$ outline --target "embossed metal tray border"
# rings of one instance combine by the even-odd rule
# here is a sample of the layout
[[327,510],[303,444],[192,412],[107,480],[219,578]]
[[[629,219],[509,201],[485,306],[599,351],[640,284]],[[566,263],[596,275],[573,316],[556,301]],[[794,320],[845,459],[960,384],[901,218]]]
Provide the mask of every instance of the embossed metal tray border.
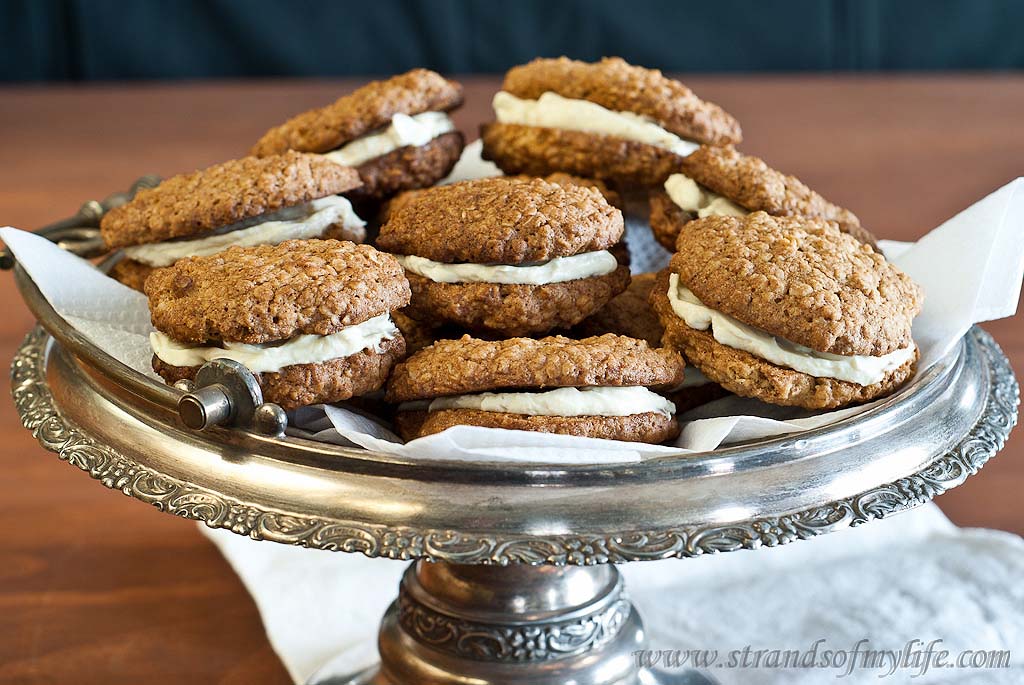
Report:
[[1009,363],[990,335],[976,328],[969,334],[990,365],[991,381],[980,417],[967,435],[917,473],[857,494],[776,517],[753,518],[721,525],[621,534],[496,535],[358,523],[300,515],[254,506],[197,484],[186,482],[156,471],[95,441],[89,434],[60,415],[46,381],[47,346],[53,343],[48,333],[37,327],[27,336],[12,364],[12,391],[21,420],[43,446],[107,486],[170,513],[256,539],[336,551],[359,552],[372,557],[400,559],[424,558],[462,563],[509,563],[594,564],[681,557],[778,545],[877,519],[921,504],[958,485],[984,465],[1002,447],[1017,418],[1019,388]]

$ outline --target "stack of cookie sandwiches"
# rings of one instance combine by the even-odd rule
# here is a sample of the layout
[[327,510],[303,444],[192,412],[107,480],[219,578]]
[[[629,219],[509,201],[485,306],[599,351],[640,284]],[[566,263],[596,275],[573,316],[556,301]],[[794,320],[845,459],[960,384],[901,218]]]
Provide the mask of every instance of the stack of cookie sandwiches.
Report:
[[777,217],[757,211],[744,217],[712,216],[691,221],[679,235],[676,253],[651,293],[651,301],[665,329],[664,344],[678,350],[708,378],[737,394],[771,403],[816,409],[833,408],[878,398],[894,391],[912,375],[919,352],[911,336],[912,319],[920,312],[923,296],[918,286],[870,246],[841,231],[833,221],[798,217]]
[[123,248],[123,258],[113,266],[110,276],[139,291],[154,268],[170,266],[183,257],[213,255],[232,246],[274,245],[287,240],[332,237],[361,243],[365,236],[364,224],[347,199],[338,195],[361,185],[356,170],[327,162],[314,155],[290,152],[263,158],[252,157],[226,162],[206,169],[169,178],[154,188],[140,190],[130,202],[109,211],[101,220],[100,232],[108,249]]
[[608,181],[619,188],[652,187],[662,184],[700,144],[723,145],[741,142],[742,136],[738,121],[718,106],[700,99],[681,83],[664,76],[660,72],[631,65],[619,58],[606,58],[596,64],[562,58],[537,60],[510,70],[493,101],[496,121],[482,126],[483,158],[494,161],[505,173],[541,176],[557,171]]
[[219,358],[234,359],[252,370],[266,399],[290,410],[307,404],[337,402],[381,389],[395,363],[405,355],[405,341],[389,315],[409,302],[410,291],[401,266],[393,257],[368,246],[333,240],[288,241],[275,246],[234,247],[213,256],[188,258],[152,273],[145,284],[154,331],[151,335],[154,369],[169,383],[192,378],[205,362]]
[[392,206],[377,239],[377,246],[396,255],[407,272],[413,295],[405,314],[431,325],[452,324],[466,330],[498,337],[542,334],[557,328],[568,328],[601,308],[630,284],[625,248],[619,244],[623,231],[623,215],[595,189],[572,183],[561,185],[536,178],[499,177],[468,181],[423,190],[398,199]]
[[650,224],[655,237],[668,251],[676,251],[676,237],[689,221],[710,216],[744,216],[757,210],[776,216],[794,216],[826,219],[836,222],[840,229],[862,242],[877,248],[875,237],[862,226],[855,214],[828,201],[796,178],[777,171],[758,158],[740,153],[732,147],[702,146],[680,162],[681,170],[668,177],[663,186],[650,192]]
[[389,382],[385,398],[399,404],[395,423],[406,440],[437,433],[456,425],[466,425],[546,432],[638,442],[660,443],[673,438],[680,432],[672,402],[649,388],[668,388],[682,381],[684,362],[677,353],[663,349],[651,349],[644,341],[613,335],[576,340],[562,337],[522,338],[488,341],[465,337],[433,343],[397,366]]
[[[288,409],[383,393],[403,438],[412,439],[462,424],[656,443],[678,436],[677,413],[729,393],[810,409],[834,408],[890,394],[913,374],[918,355],[910,329],[923,301],[919,288],[886,260],[856,216],[754,156],[739,153],[740,126],[730,114],[662,74],[611,57],[592,64],[563,58],[538,60],[510,69],[493,101],[495,121],[482,126],[482,154],[508,175],[450,183],[446,180],[464,148],[449,114],[464,100],[461,85],[424,68],[368,84],[324,107],[305,112],[265,133],[245,158],[170,179],[103,217],[101,232],[110,248],[125,251],[111,275],[148,294],[153,325],[153,367],[168,383],[193,377],[201,365],[214,358],[234,358],[254,372],[267,400]],[[622,207],[649,206],[653,236],[674,254],[666,271],[630,276]],[[350,201],[375,222],[375,248],[362,244],[368,231]]]
[[462,86],[426,69],[415,69],[383,81],[371,82],[327,106],[302,113],[267,132],[252,148],[251,154],[258,156],[274,155],[290,150],[312,153],[340,165],[356,167],[363,184],[348,193],[358,200],[379,201],[405,190],[429,186],[446,177],[458,160],[463,147],[463,139],[447,113],[463,104]]

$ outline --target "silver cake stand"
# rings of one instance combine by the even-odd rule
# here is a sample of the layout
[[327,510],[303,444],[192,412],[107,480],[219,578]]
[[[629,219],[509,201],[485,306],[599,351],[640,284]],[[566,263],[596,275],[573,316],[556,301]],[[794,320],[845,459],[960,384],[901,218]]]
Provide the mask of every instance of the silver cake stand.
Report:
[[[279,435],[283,418],[274,405],[263,405],[243,372],[214,363],[196,387],[167,387],[124,366],[94,346],[54,312],[25,272],[15,266],[15,280],[39,324],[24,341],[12,365],[12,395],[23,422],[43,446],[104,485],[170,513],[258,540],[412,561],[379,628],[379,665],[331,683],[565,683],[594,684],[714,682],[693,672],[655,673],[638,667],[634,653],[645,645],[644,628],[613,564],[771,547],[872,521],[919,505],[966,480],[1001,448],[1017,417],[1019,389],[1006,357],[988,334],[974,328],[950,355],[878,407],[824,428],[715,450],[618,465],[511,465],[506,463],[424,462]],[[75,226],[67,247],[92,237]]]

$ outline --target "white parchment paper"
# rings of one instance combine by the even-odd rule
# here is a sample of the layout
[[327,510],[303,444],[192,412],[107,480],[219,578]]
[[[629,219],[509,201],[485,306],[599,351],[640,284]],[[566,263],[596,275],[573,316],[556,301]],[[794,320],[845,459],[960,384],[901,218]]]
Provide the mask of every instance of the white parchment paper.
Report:
[[[707,450],[738,441],[769,437],[816,427],[865,411],[871,404],[830,412],[811,413],[731,396],[699,408],[682,417],[685,426],[674,447],[487,428],[461,426],[405,444],[385,425],[342,406],[317,406],[301,409],[291,418],[294,432],[316,440],[373,449],[414,458],[547,463],[601,463],[630,462],[685,450]],[[923,312],[914,322],[914,335],[922,354],[918,374],[946,354],[973,324],[1015,314],[1024,270],[1024,178],[1018,178],[939,226],[915,244],[907,246],[893,243],[882,245],[892,260],[925,288],[926,297]],[[0,237],[10,248],[56,311],[97,345],[123,363],[153,377],[148,336],[150,328],[146,297],[105,276],[88,262],[65,252],[37,235],[8,227],[0,229]],[[627,237],[635,273],[662,268],[668,255],[656,244],[644,222],[632,217],[627,222]],[[496,175],[493,166],[479,159],[479,144],[470,144],[456,169],[459,179]]]

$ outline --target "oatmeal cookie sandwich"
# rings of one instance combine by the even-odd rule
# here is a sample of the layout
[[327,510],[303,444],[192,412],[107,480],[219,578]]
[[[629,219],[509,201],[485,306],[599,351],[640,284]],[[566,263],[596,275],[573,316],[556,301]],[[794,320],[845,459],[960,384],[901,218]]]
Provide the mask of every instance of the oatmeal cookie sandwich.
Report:
[[913,373],[919,352],[911,336],[912,319],[920,312],[923,296],[919,287],[880,254],[825,220],[794,217],[774,217],[762,211],[744,217],[714,216],[692,221],[680,235],[676,253],[651,293],[652,303],[665,329],[664,344],[679,350],[710,379],[735,393],[775,404],[800,406],[810,409],[834,408],[881,397],[898,389]]
[[169,383],[193,377],[201,365],[213,359],[228,358],[240,362],[253,371],[266,399],[290,410],[308,404],[336,402],[381,389],[394,363],[405,355],[405,342],[390,315],[409,301],[409,287],[396,259],[371,247],[337,240],[307,240],[247,248],[235,247],[213,256],[188,258],[153,272],[146,284],[152,322],[157,331],[151,334],[154,370]]
[[861,225],[858,218],[850,211],[831,203],[796,178],[782,173],[770,167],[762,159],[740,153],[730,146],[720,147],[703,146],[681,161],[681,170],[668,177],[662,187],[650,192],[650,224],[655,238],[668,250],[674,252],[678,234],[689,221],[710,216],[744,216],[755,211],[762,211],[775,216],[796,216],[834,220],[843,232],[877,249],[875,237]]
[[302,113],[267,132],[252,148],[251,155],[264,156],[294,150],[317,154],[322,158],[344,166],[357,167],[363,185],[348,194],[355,199],[379,201],[405,190],[430,186],[447,176],[459,159],[464,141],[448,114],[464,102],[461,85],[427,69],[415,69],[386,80],[369,83],[329,105]]
[[738,121],[715,104],[701,100],[682,83],[666,77],[661,72],[631,65],[620,58],[606,58],[594,64],[562,58],[538,59],[507,72],[501,91],[492,99],[496,121],[482,126],[483,157],[496,163],[505,173],[541,176],[557,171],[608,181],[619,187],[653,187],[664,182],[701,143],[720,145],[740,142],[742,137]]
[[395,422],[405,440],[438,433],[457,424],[554,433],[638,442],[661,443],[679,434],[673,403],[649,388],[666,388],[682,382],[685,364],[677,352],[649,348],[644,341],[613,335],[578,340],[555,336],[540,339],[516,338],[489,342],[465,336],[459,339],[438,341],[397,366],[388,384],[386,400],[399,404]]
[[376,242],[380,248],[394,254],[406,270],[413,293],[411,305],[405,311],[410,317],[436,325],[447,323],[492,336],[536,335],[571,326],[596,311],[629,285],[629,273],[624,245],[619,245],[624,226],[621,212],[610,205],[596,189],[571,184],[563,186],[540,179],[495,177],[427,189],[400,198],[390,210]]
[[230,247],[277,244],[287,240],[331,237],[361,243],[365,238],[364,224],[347,199],[336,195],[360,186],[356,170],[326,162],[314,156],[291,152],[281,155],[233,160],[188,174],[171,177],[154,188],[140,190],[130,202],[109,211],[101,220],[100,233],[108,249],[123,249],[123,258],[111,269],[110,276],[139,291],[153,268],[166,267],[185,257],[213,255]]

